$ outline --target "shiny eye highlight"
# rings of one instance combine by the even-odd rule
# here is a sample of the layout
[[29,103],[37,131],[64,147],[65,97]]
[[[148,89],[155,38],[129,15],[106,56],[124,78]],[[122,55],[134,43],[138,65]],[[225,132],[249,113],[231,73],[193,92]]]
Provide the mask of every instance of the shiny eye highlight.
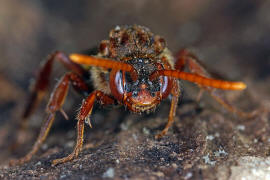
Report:
[[163,93],[167,90],[168,86],[168,77],[167,76],[163,76],[162,79],[161,85],[162,89],[162,93]]
[[118,86],[116,86],[119,93],[122,94],[124,93],[124,89],[122,77],[122,72],[118,71],[115,76],[115,84]]

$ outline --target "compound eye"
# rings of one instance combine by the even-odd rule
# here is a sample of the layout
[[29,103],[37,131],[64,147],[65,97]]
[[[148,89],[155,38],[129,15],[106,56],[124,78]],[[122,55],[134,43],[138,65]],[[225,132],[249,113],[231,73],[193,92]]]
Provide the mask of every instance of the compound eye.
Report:
[[118,101],[122,101],[123,100],[124,92],[124,86],[123,82],[122,73],[121,71],[112,70],[110,74],[110,89],[112,94]]
[[164,77],[160,77],[162,78],[161,81],[161,87],[162,93],[165,93],[167,91],[168,85],[168,77],[166,76],[162,76]]
[[133,83],[133,81],[130,73],[128,72],[126,72],[125,75],[125,79],[127,83]]
[[123,81],[122,77],[122,73],[119,71],[118,71],[115,76],[115,83],[117,91],[121,94],[125,93],[124,92]]

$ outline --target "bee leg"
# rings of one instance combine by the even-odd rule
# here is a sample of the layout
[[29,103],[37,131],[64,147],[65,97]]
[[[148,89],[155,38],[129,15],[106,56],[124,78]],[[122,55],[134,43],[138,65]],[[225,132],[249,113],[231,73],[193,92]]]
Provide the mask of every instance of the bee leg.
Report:
[[27,128],[27,123],[29,118],[33,113],[38,105],[39,105],[46,93],[49,85],[50,76],[52,71],[53,66],[53,62],[56,60],[60,62],[68,69],[77,74],[81,76],[85,76],[89,73],[88,72],[84,70],[81,66],[71,61],[67,55],[66,55],[62,52],[57,51],[48,56],[47,60],[43,63],[41,68],[39,71],[30,95],[25,109],[22,115],[21,121],[20,122],[18,126],[18,129],[17,138],[15,142],[10,148],[12,150],[16,149],[17,146],[21,144],[25,141],[25,132]]
[[77,137],[76,144],[72,153],[65,157],[64,158],[56,159],[52,161],[52,165],[55,165],[69,161],[77,157],[78,157],[79,152],[82,150],[83,141],[84,127],[85,120],[91,115],[93,106],[95,101],[96,100],[100,101],[100,103],[105,105],[112,104],[114,103],[114,99],[104,94],[103,92],[99,91],[95,91],[91,93],[83,102],[77,117],[78,122],[77,123]]
[[[175,64],[175,69],[182,71],[187,67],[191,73],[210,78],[218,78],[222,79],[222,76],[218,75],[217,73],[211,72],[207,69],[199,59],[192,53],[186,49],[180,50],[176,57],[177,60]],[[199,85],[200,89],[199,95],[197,96],[196,100],[199,101],[201,97],[203,92],[206,91],[220,104],[227,110],[230,112],[234,113],[241,117],[246,118],[250,118],[257,114],[257,110],[250,112],[244,112],[229,103],[222,92],[221,91],[217,91],[216,89]]]
[[71,61],[67,55],[66,55],[62,52],[57,51],[49,55],[47,59],[38,73],[38,75],[35,83],[29,100],[25,110],[21,118],[25,121],[29,118],[34,111],[36,106],[38,106],[38,105],[43,98],[48,88],[49,84],[50,77],[52,72],[53,64],[54,61],[56,60],[60,62],[68,69],[77,74],[81,76],[84,76],[87,72],[79,65]]
[[72,72],[65,74],[58,83],[52,94],[48,103],[47,108],[46,110],[48,114],[43,126],[42,127],[39,135],[34,145],[33,146],[31,151],[25,156],[17,160],[10,161],[10,165],[22,164],[30,160],[34,154],[38,151],[40,147],[46,138],[48,134],[52,124],[54,120],[55,114],[58,111],[60,111],[65,100],[65,98],[67,94],[70,82],[71,82],[72,85],[78,89],[84,90],[87,91],[88,89],[87,85],[84,82],[80,77],[80,76],[74,73],[75,72]]
[[250,112],[245,112],[237,108],[227,101],[223,94],[222,94],[218,91],[212,90],[208,90],[208,92],[213,98],[214,99],[220,104],[227,110],[232,113],[234,113],[238,116],[244,118],[252,118],[260,113],[266,112],[264,108],[260,109],[256,109]]
[[169,114],[168,119],[168,121],[165,127],[162,131],[162,132],[156,135],[155,138],[158,139],[162,138],[167,133],[169,129],[172,125],[173,124],[176,111],[178,103],[178,100],[181,92],[180,91],[179,83],[178,80],[175,79],[173,82],[173,86],[171,94],[172,96],[171,105]]

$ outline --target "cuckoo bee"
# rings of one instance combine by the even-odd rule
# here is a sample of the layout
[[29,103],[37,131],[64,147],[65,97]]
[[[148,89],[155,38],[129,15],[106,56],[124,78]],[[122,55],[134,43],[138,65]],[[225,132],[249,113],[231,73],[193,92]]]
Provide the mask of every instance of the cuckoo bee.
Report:
[[[98,50],[95,54],[88,55],[82,54],[73,54],[67,55],[63,52],[57,51],[51,54],[42,66],[38,74],[33,90],[22,118],[24,123],[27,120],[44,96],[48,88],[49,81],[54,61],[58,61],[64,65],[68,71],[62,77],[51,94],[46,110],[47,116],[36,141],[31,151],[24,157],[20,159],[11,161],[11,164],[20,164],[29,161],[38,150],[46,138],[55,118],[55,113],[59,111],[67,118],[67,116],[62,107],[70,85],[77,91],[86,95],[79,110],[77,117],[77,139],[73,152],[66,157],[52,161],[53,165],[69,161],[77,157],[82,148],[85,121],[91,126],[90,117],[94,103],[97,102],[105,106],[110,105],[119,104],[124,106],[131,111],[137,113],[148,112],[152,112],[161,101],[171,95],[171,105],[166,126],[155,138],[160,138],[166,134],[173,122],[178,103],[179,96],[182,94],[179,79],[189,81],[196,84],[202,89],[209,92],[218,102],[231,111],[241,113],[228,104],[221,98],[212,93],[215,88],[226,90],[243,90],[247,86],[242,82],[232,82],[214,79],[211,76],[201,64],[197,57],[186,49],[179,51],[174,57],[166,45],[165,40],[159,36],[152,33],[148,28],[137,25],[130,26],[117,26],[110,31],[108,40],[101,41]],[[190,71],[183,71],[186,69]]]

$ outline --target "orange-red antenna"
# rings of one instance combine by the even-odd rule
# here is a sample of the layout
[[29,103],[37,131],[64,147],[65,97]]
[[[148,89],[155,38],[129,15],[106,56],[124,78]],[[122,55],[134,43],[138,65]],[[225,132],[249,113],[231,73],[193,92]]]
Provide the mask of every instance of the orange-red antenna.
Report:
[[113,69],[125,71],[130,72],[133,80],[136,80],[137,78],[137,73],[135,69],[134,69],[132,65],[122,62],[112,60],[108,59],[98,58],[93,56],[89,56],[80,54],[71,54],[69,57],[74,63],[87,65],[92,66],[96,66],[105,68],[109,69]]
[[160,70],[156,71],[150,76],[150,80],[152,80],[160,76],[167,76],[185,80],[196,83],[197,84],[210,87],[217,88],[225,90],[242,90],[246,88],[246,84],[242,82],[232,82],[214,79],[208,78],[198,75],[190,73],[178,71],[176,70]]

